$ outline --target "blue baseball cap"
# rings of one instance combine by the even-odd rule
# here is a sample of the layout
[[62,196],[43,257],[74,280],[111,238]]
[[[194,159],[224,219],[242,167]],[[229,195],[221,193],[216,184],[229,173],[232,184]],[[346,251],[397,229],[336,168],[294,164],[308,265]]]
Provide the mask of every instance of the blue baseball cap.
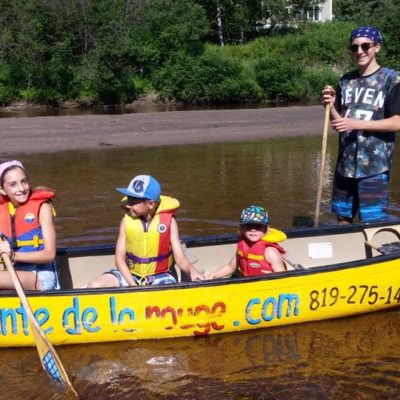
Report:
[[240,225],[253,224],[268,225],[269,223],[269,218],[268,213],[265,208],[260,206],[253,205],[243,209],[241,214],[240,221]]
[[138,175],[132,179],[127,188],[116,188],[117,191],[127,196],[136,198],[152,200],[156,201],[160,201],[161,187],[158,181],[153,177],[149,175]]

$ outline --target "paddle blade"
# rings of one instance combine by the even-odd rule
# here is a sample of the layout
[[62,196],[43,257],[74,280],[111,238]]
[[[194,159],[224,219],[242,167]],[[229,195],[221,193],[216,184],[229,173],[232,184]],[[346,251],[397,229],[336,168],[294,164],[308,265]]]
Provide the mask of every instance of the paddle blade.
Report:
[[43,367],[52,380],[55,382],[64,384],[65,379],[62,378],[62,373],[57,365],[57,363],[50,351],[48,351],[41,360],[42,362]]
[[78,396],[72,385],[64,368],[59,358],[52,345],[44,334],[37,325],[36,319],[34,323],[32,320],[30,325],[35,339],[36,346],[42,366],[52,381],[64,391],[70,391],[77,399]]
[[52,353],[49,343],[45,342],[42,337],[36,330],[32,325],[32,330],[35,337],[36,345],[40,360],[43,367],[46,372],[54,383],[60,384],[64,384],[68,379],[62,372],[63,368],[57,361],[57,357]]

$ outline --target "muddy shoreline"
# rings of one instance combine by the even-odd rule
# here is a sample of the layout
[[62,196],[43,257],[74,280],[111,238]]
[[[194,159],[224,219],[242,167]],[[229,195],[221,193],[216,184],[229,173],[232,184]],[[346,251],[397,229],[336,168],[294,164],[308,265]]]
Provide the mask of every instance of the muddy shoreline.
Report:
[[70,150],[97,150],[114,147],[141,147],[235,141],[261,140],[267,138],[312,135],[321,135],[323,127],[323,110],[321,106],[295,106],[293,107],[229,110],[181,111],[108,115],[89,115],[30,117],[14,117],[0,118],[0,150],[2,157],[13,154],[34,153],[47,153]]

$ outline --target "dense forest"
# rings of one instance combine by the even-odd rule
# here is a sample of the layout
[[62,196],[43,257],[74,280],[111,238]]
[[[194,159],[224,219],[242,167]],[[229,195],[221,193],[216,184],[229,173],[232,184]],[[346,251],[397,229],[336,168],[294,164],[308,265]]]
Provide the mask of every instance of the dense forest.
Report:
[[374,24],[382,30],[384,37],[384,48],[380,57],[380,63],[399,69],[400,3],[396,0],[366,0],[361,4],[355,0],[333,0],[335,20],[324,24],[308,22],[308,15],[322,2],[314,0],[64,0],[0,0],[0,106],[19,101],[57,105],[69,100],[84,104],[117,104],[130,102],[143,94],[154,92],[162,99],[194,103],[254,102],[284,100],[302,100],[315,98],[326,83],[334,84],[342,73],[352,66],[347,48],[349,32],[358,24]]

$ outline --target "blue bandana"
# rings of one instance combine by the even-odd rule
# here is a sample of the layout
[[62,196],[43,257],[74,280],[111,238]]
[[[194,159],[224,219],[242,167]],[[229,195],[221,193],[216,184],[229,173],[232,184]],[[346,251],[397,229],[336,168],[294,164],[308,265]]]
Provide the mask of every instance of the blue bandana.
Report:
[[352,31],[350,37],[350,43],[355,39],[357,38],[364,37],[371,39],[374,43],[382,43],[383,39],[379,29],[376,28],[372,26],[362,26]]

